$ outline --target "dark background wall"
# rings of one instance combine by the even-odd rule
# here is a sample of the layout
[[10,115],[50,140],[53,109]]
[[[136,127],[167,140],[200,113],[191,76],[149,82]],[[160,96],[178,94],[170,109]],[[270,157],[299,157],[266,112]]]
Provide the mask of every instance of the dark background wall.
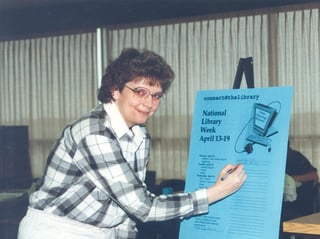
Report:
[[30,37],[36,35],[45,35],[71,31],[82,31],[93,30],[99,26],[103,26],[151,21],[189,17],[232,11],[258,9],[269,7],[289,5],[304,3],[319,2],[319,0],[0,0],[0,40]]

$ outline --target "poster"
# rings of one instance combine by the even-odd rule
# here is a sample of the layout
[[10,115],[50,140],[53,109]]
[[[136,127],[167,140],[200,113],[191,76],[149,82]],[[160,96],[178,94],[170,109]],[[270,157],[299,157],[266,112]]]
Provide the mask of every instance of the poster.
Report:
[[190,147],[187,171],[185,191],[190,192],[200,188],[209,187],[216,180],[221,169],[227,164],[243,164],[247,175],[247,179],[243,186],[235,193],[225,199],[210,205],[208,214],[196,216],[182,221],[180,228],[179,239],[192,239],[196,238],[207,239],[211,238],[226,239],[278,239],[286,160],[286,154],[290,120],[291,106],[293,91],[293,87],[271,87],[267,88],[260,88],[198,91],[197,95],[191,134]]

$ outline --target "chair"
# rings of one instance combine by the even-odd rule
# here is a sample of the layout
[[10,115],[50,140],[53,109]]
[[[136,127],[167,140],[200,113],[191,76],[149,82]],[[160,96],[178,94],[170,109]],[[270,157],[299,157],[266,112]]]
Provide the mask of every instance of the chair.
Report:
[[163,180],[160,184],[160,186],[162,194],[174,193],[179,192],[183,192],[185,187],[185,181],[181,179],[169,179],[167,180]]

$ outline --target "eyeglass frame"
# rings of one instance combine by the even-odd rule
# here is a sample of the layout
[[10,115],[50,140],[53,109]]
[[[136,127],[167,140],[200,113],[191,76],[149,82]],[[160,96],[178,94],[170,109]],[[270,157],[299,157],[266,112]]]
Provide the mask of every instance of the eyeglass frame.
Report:
[[[142,87],[140,87],[132,88],[126,85],[123,86],[129,89],[133,92],[135,97],[139,99],[136,100],[142,101],[146,101],[151,95],[152,102],[153,102],[157,103],[161,101],[161,99],[165,96],[163,92],[159,92],[151,93],[149,89]],[[138,90],[140,89],[143,90],[148,94],[142,94],[144,95],[139,94]]]

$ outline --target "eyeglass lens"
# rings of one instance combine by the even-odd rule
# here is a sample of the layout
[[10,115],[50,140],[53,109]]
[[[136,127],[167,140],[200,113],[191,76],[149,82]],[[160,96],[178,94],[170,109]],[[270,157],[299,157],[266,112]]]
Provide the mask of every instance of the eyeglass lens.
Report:
[[152,98],[152,100],[157,101],[159,101],[163,95],[163,93],[161,92],[152,93],[148,90],[150,89],[140,87],[136,88],[133,89],[127,86],[126,87],[135,93],[134,96],[137,100],[147,100],[150,94]]

